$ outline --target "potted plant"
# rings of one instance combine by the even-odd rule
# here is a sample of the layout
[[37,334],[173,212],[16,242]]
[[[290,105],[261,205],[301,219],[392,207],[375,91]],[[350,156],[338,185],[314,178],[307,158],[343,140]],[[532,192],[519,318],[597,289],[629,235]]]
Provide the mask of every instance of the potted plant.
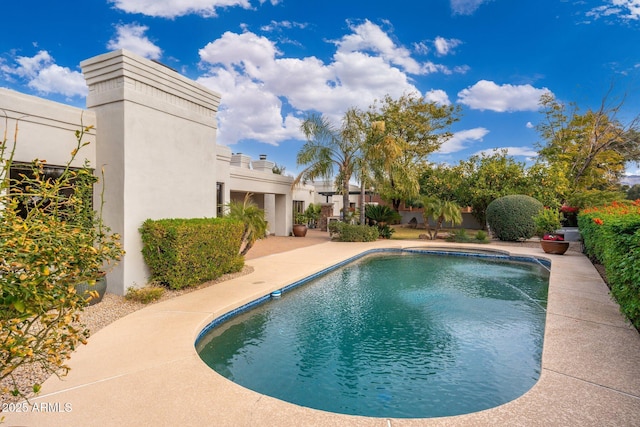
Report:
[[562,217],[562,225],[566,227],[578,227],[577,220],[577,215],[579,211],[578,207],[563,205],[560,210]]
[[308,219],[306,213],[296,213],[295,216],[295,223],[293,226],[293,235],[296,237],[305,237],[307,233],[308,228],[307,223]]
[[556,232],[561,226],[561,215],[557,208],[546,208],[533,218],[536,225],[536,233],[540,238],[541,247],[545,253],[562,255],[568,250],[570,243],[564,240],[564,234]]
[[321,204],[316,204],[310,203],[304,213],[306,215],[306,219],[308,228],[316,228],[320,218],[321,210]]
[[[82,227],[84,243],[87,248],[93,247],[95,251],[95,257],[86,265],[85,272],[87,279],[75,284],[76,292],[87,300],[89,305],[96,304],[102,300],[106,292],[107,287],[106,268],[115,262],[119,261],[124,254],[119,239],[119,235],[111,233],[110,229],[103,223],[102,216],[104,201],[104,185],[100,197],[100,207],[98,212],[94,210],[91,202],[93,190],[93,184],[97,182],[97,178],[93,175],[92,170],[86,166],[77,171],[73,181],[77,207],[75,211],[69,218],[69,223],[76,224]],[[104,183],[104,170],[102,175]]]

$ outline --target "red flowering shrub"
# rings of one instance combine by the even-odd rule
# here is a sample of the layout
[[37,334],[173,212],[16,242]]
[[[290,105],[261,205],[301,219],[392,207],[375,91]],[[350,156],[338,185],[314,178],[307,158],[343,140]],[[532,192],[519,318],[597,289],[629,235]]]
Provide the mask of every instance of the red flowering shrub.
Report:
[[633,202],[614,202],[608,205],[583,209],[578,216],[579,227],[584,241],[585,253],[605,266],[608,281],[613,295],[620,305],[622,311],[636,327],[640,329],[640,199]]
[[577,213],[579,209],[578,207],[575,207],[563,205],[560,209],[560,212],[567,213]]

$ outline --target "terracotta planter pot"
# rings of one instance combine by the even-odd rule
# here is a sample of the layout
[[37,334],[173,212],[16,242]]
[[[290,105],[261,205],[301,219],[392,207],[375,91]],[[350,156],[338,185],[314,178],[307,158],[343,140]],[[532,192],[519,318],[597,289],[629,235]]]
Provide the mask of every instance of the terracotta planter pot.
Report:
[[296,237],[305,237],[307,233],[308,228],[306,225],[302,224],[294,224],[293,227],[293,235]]
[[545,253],[561,255],[565,253],[568,249],[570,244],[568,241],[560,241],[544,240],[540,240],[541,246]]

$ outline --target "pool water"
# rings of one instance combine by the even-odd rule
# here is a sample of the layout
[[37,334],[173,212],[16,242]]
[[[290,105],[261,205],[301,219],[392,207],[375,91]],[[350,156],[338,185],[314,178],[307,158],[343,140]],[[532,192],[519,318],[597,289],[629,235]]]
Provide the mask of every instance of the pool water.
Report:
[[332,412],[376,417],[419,418],[465,414],[497,406],[519,397],[531,388],[540,376],[549,271],[539,264],[506,262],[489,258],[415,254],[369,256],[285,293],[282,297],[240,314],[213,329],[196,344],[202,360],[220,374],[249,389],[295,404]]

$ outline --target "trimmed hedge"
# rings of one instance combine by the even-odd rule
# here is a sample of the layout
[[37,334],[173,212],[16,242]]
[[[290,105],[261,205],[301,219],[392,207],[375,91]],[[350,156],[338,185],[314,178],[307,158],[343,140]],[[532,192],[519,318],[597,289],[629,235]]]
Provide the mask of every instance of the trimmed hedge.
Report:
[[529,239],[536,234],[536,225],[533,218],[543,209],[543,205],[537,200],[529,196],[523,195],[509,195],[493,200],[487,207],[486,214],[486,218],[493,235],[500,240],[505,241],[516,241]]
[[612,294],[619,304],[622,312],[632,323],[640,331],[640,199],[632,203],[614,203],[604,206],[582,210],[578,216],[578,225],[584,241],[585,253],[591,258],[600,263],[605,267],[607,278]]
[[335,240],[342,242],[367,242],[376,241],[379,236],[379,229],[375,226],[348,224],[340,221],[336,221],[329,224],[329,231]]
[[225,218],[198,218],[196,219],[180,219],[146,220],[140,229],[143,243],[142,253],[152,275],[151,279],[159,282],[173,289],[195,286],[207,281],[215,279],[224,274],[241,270],[244,264],[244,258],[239,254],[244,226],[241,222]]

